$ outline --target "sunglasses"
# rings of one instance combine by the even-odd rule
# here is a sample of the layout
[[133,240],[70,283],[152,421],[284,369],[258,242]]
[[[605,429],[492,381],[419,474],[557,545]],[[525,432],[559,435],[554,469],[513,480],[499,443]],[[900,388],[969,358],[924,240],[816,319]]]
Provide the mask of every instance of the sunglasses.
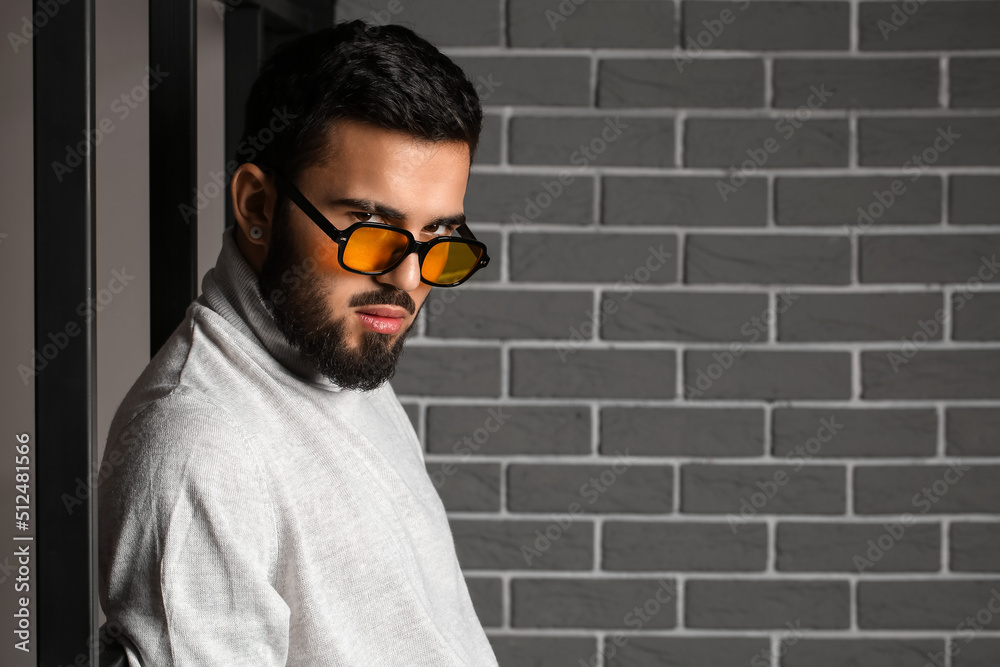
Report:
[[464,221],[454,230],[459,236],[440,236],[429,241],[417,241],[408,230],[381,223],[361,221],[339,231],[279,170],[259,165],[264,170],[274,174],[277,189],[292,200],[323,232],[339,246],[338,261],[342,268],[353,273],[375,276],[385,274],[393,270],[411,253],[416,252],[419,258],[421,282],[436,287],[455,287],[469,279],[474,273],[489,263],[486,245],[477,239]]

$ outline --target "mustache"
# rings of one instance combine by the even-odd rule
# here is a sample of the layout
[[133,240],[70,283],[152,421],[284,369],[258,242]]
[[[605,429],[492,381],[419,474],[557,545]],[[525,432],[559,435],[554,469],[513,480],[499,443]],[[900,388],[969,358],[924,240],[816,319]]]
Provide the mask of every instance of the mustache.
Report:
[[349,307],[361,307],[380,306],[384,305],[391,306],[398,306],[403,308],[411,315],[415,314],[416,304],[407,292],[399,290],[390,286],[384,289],[366,292],[353,296],[350,301]]

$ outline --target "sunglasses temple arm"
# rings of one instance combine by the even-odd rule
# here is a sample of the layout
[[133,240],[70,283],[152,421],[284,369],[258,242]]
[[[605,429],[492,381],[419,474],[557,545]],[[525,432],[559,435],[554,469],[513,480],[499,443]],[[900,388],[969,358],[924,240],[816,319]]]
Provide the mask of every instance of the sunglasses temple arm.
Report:
[[459,235],[465,238],[472,240],[478,240],[475,236],[472,231],[464,221],[457,229]]
[[285,178],[281,172],[275,170],[276,179],[278,184],[301,210],[316,224],[334,241],[339,243],[342,238],[342,232],[338,230],[315,208],[290,181]]

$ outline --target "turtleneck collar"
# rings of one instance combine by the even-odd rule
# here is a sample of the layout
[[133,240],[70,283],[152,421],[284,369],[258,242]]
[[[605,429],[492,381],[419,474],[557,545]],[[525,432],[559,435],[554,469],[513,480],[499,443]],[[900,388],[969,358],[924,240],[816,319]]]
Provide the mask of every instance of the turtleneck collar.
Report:
[[278,327],[263,300],[258,285],[258,276],[243,256],[236,243],[235,226],[229,226],[223,232],[223,245],[215,266],[206,273],[202,282],[202,299],[206,305],[223,317],[239,330],[252,339],[256,339],[270,356],[303,381],[321,386],[327,390],[339,391],[343,389],[317,370],[316,366],[290,344]]

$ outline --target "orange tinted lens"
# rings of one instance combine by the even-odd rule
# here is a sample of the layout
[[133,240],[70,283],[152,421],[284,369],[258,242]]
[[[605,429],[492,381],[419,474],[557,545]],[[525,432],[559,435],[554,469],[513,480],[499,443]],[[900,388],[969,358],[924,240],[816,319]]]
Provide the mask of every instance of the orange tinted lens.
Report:
[[350,237],[344,249],[343,259],[345,264],[352,269],[369,272],[380,271],[389,267],[398,259],[398,255],[406,248],[408,241],[405,235],[391,229],[383,229],[363,227],[354,231]]
[[473,269],[478,262],[483,252],[481,248],[459,241],[446,241],[435,244],[429,251],[424,260],[422,268],[422,274],[424,278],[432,282],[443,284],[449,284],[458,282],[467,276]]

